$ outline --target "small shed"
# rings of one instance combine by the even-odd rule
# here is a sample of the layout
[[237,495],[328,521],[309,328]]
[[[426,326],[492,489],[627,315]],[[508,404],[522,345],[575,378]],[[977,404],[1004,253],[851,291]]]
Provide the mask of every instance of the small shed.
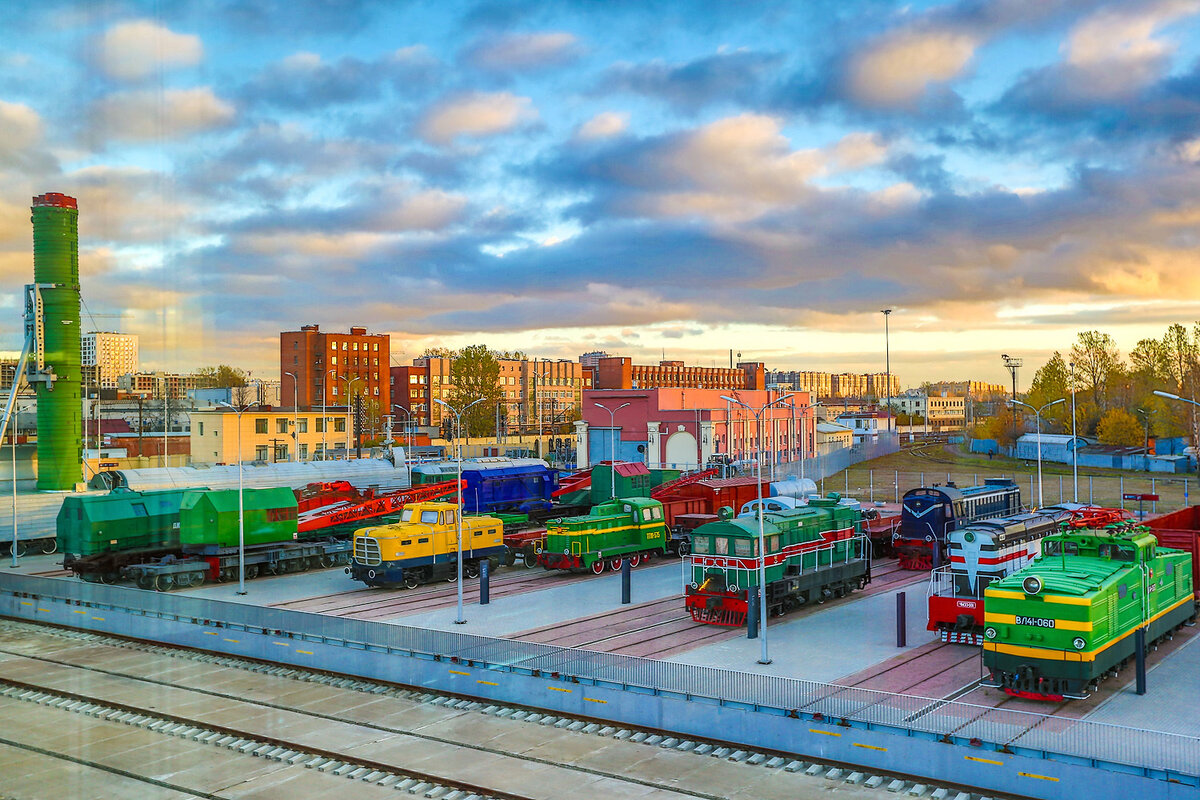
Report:
[[[1041,441],[1041,457],[1043,461],[1049,461],[1067,463],[1072,462],[1072,452],[1094,443],[1084,437],[1059,434],[1041,433],[1040,437]],[[1028,460],[1036,460],[1038,456],[1038,441],[1039,435],[1035,433],[1025,433],[1017,440],[1015,457]]]

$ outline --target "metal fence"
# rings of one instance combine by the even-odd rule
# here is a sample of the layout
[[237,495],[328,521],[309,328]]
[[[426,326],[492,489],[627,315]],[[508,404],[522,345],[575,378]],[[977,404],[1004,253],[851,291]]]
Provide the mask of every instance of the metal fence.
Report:
[[215,623],[252,630],[277,631],[310,641],[348,642],[405,654],[453,656],[493,669],[552,673],[614,688],[650,691],[685,698],[819,714],[830,719],[865,723],[967,740],[993,747],[1021,748],[1200,777],[1200,738],[1065,718],[795,679],[510,640],[143,591],[134,589],[9,574],[0,576],[0,590],[68,601],[94,604],[152,616],[169,616],[196,623]]
[[[1079,476],[1077,485],[1071,474],[1043,474],[1041,485],[1042,505],[1075,501],[1110,507],[1126,508],[1134,512],[1143,511],[1147,516],[1187,506],[1191,503],[1191,492],[1197,488],[1196,479],[1180,476]],[[1014,480],[1020,489],[1024,506],[1037,506],[1039,496],[1037,475],[996,469],[946,470],[931,464],[929,470],[909,471],[870,469],[850,467],[834,480],[825,482],[825,491],[838,491],[847,496],[866,501],[898,501],[908,489],[952,482],[961,487],[980,485],[986,478],[1004,478]],[[1160,500],[1141,503],[1123,499],[1126,494],[1157,494]]]

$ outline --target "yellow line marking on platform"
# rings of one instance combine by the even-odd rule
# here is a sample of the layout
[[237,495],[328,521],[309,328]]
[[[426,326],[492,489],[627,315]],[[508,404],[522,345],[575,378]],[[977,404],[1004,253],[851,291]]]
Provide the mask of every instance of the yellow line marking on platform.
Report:
[[842,735],[841,733],[833,732],[810,728],[809,731],[818,734],[839,737]]
[[571,693],[573,690],[550,686],[548,689],[555,691],[566,693]]
[[1059,778],[1030,773],[1022,772],[1018,772],[1019,776],[1032,778],[1050,781],[1055,782],[1059,782]]
[[97,621],[105,621],[105,618],[93,616],[91,619]]
[[887,748],[883,747],[856,743],[852,743],[853,746],[866,749],[870,749],[878,751],[887,752]]
[[30,602],[24,601],[20,601],[20,604],[23,605],[27,606],[31,606],[34,605]]
[[239,640],[235,639],[227,638],[223,638],[224,641],[234,643],[239,643]]
[[80,614],[87,614],[88,612],[84,610],[73,610],[73,613]]
[[608,701],[600,699],[590,698],[585,697],[584,700],[590,702],[603,704],[607,704]]
[[468,672],[466,672],[454,670],[449,670],[450,674],[469,676],[471,674]]
[[286,643],[282,642],[274,642],[271,644],[278,646],[289,647],[290,645]]
[[489,681],[481,680],[477,680],[477,683],[487,685],[494,686],[498,686],[498,683]]
[[296,652],[302,654],[313,655],[312,651],[301,650],[297,650]]
[[42,612],[46,612],[49,613],[49,609],[39,607],[37,610]]
[[1002,761],[989,759],[978,757],[968,756],[964,756],[965,759],[977,762],[995,765],[1002,765],[1005,763]]

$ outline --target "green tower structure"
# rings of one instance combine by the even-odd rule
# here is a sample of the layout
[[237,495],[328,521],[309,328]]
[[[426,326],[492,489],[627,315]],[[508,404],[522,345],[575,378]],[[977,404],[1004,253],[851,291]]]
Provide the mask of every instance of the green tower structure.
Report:
[[33,198],[31,211],[34,251],[34,284],[27,299],[31,314],[27,315],[27,327],[34,336],[26,377],[35,387],[37,402],[38,490],[69,490],[82,480],[82,442],[80,296],[78,252],[78,212],[76,199],[59,193],[47,193]]

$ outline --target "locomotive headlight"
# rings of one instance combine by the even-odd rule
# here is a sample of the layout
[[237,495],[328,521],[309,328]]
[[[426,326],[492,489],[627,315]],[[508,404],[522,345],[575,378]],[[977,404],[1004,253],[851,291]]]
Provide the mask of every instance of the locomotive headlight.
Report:
[[925,537],[925,541],[928,542],[932,542],[934,538],[930,535],[926,535]]
[[1039,593],[1043,587],[1041,579],[1035,575],[1028,575],[1022,582],[1022,587],[1025,593],[1031,595],[1035,595]]
[[690,585],[690,586],[692,590],[697,590],[698,588],[698,583],[693,581]]
[[966,542],[971,543],[975,541],[975,534],[972,532],[966,532],[963,537]]
[[995,639],[997,635],[997,630],[993,627],[987,627],[984,633],[985,637],[989,639]]
[[1086,645],[1086,640],[1082,637],[1075,637],[1072,642],[1073,646],[1078,650],[1083,650]]

